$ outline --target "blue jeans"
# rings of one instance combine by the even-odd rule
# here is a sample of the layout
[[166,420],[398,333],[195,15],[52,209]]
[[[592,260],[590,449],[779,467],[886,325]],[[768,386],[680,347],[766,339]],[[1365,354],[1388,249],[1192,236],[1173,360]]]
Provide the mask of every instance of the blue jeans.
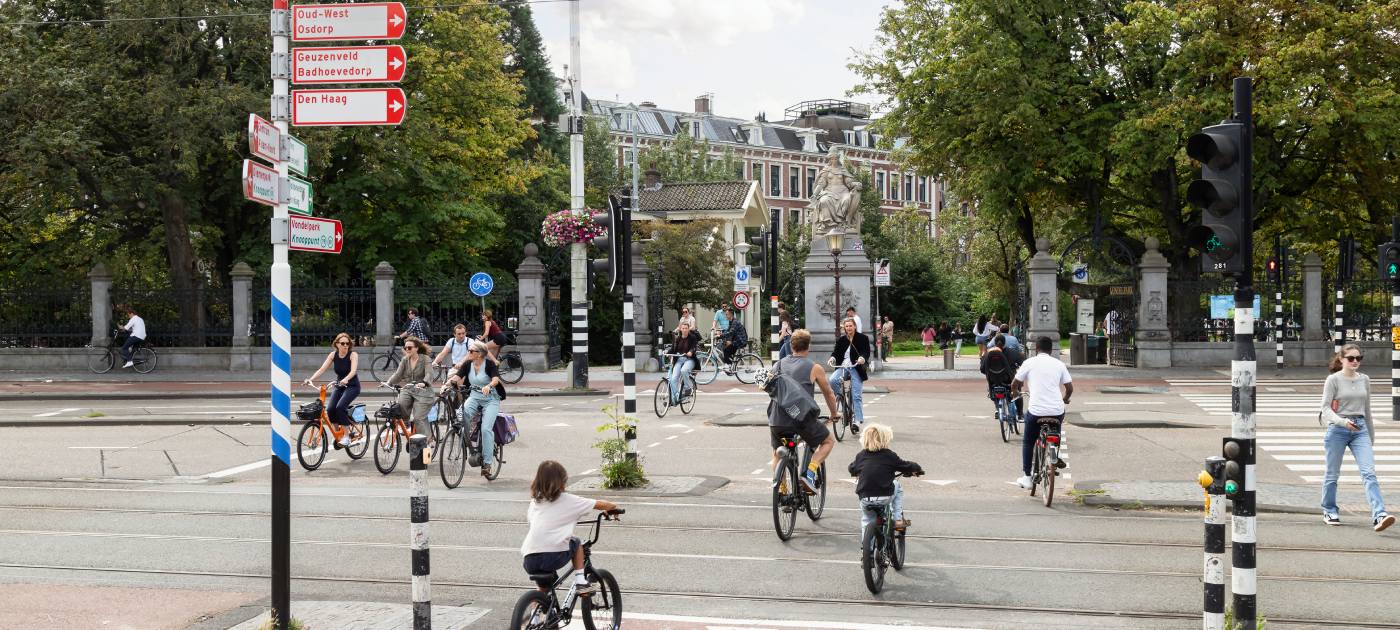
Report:
[[852,388],[852,408],[853,424],[863,424],[864,420],[862,399],[863,382],[854,368],[837,368],[828,379],[834,393],[839,397],[842,378],[842,373],[845,369],[850,371]]
[[683,358],[676,361],[671,370],[668,378],[670,390],[670,400],[673,405],[680,399],[680,387],[682,382],[681,378],[688,378],[695,365],[695,359],[689,358]]
[[482,454],[482,466],[490,466],[494,461],[494,428],[501,401],[494,393],[487,397],[478,392],[472,393],[464,406],[462,417],[469,423],[479,410],[482,416],[479,432]]
[[[1033,453],[1035,445],[1040,433],[1040,425],[1037,421],[1041,418],[1058,418],[1062,423],[1064,415],[1054,416],[1035,416],[1028,412],[1024,416],[1024,422],[1022,426],[1024,439],[1022,447],[1023,475],[1030,476]],[[1061,424],[1061,433],[1063,436],[1063,428]]]
[[[864,498],[860,500],[863,508],[867,506],[882,506],[888,502],[893,501],[893,519],[902,521],[902,486],[897,478],[894,482],[894,493],[892,497],[874,497]],[[862,532],[875,520],[876,512],[862,508],[861,527]]]
[[128,362],[132,361],[132,353],[134,348],[144,341],[144,339],[132,336],[128,336],[120,350],[121,357],[123,358],[124,362]]
[[1358,425],[1359,430],[1353,431],[1346,427],[1328,426],[1324,437],[1326,465],[1321,505],[1324,512],[1330,514],[1337,514],[1336,496],[1342,461],[1345,450],[1349,447],[1357,464],[1371,509],[1373,520],[1386,510],[1375,473],[1373,447],[1372,441],[1366,427],[1366,419],[1360,415],[1348,418]]
[[792,354],[790,342],[790,336],[782,339],[779,350],[779,356],[780,360]]
[[348,408],[353,401],[361,392],[361,387],[357,378],[351,384],[343,388],[333,387],[327,401],[328,415],[332,423],[339,425],[349,425],[353,422],[348,415]]

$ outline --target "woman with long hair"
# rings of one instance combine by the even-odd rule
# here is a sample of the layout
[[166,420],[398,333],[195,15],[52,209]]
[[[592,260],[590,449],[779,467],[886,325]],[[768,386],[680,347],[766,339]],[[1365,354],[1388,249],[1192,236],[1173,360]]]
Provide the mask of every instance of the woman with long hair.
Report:
[[1374,531],[1381,532],[1395,523],[1395,517],[1387,514],[1375,473],[1374,454],[1374,417],[1371,411],[1369,377],[1358,371],[1364,354],[1356,344],[1346,344],[1335,354],[1330,363],[1330,374],[1325,382],[1319,421],[1326,427],[1324,438],[1326,468],[1324,476],[1321,505],[1324,522],[1330,525],[1340,525],[1339,509],[1336,503],[1337,486],[1344,452],[1349,448],[1357,465],[1371,509]]
[[410,336],[403,339],[403,348],[404,356],[397,369],[385,384],[400,387],[396,402],[404,409],[410,410],[410,419],[414,432],[423,435],[432,435],[427,420],[430,409],[436,397],[431,385],[434,379],[434,371],[431,367],[431,349],[425,342],[415,336]]
[[[331,421],[338,425],[348,426],[353,423],[348,414],[349,405],[362,392],[357,374],[359,356],[353,349],[354,344],[350,334],[343,332],[334,337],[333,348],[319,369],[304,381],[306,385],[316,387],[315,381],[325,370],[333,368],[338,387],[333,387],[327,401],[327,414]],[[349,431],[337,443],[337,447],[343,447],[349,444]]]
[[987,351],[987,344],[991,336],[991,327],[988,316],[982,313],[979,317],[973,331],[975,342],[978,347],[978,355],[980,359]]

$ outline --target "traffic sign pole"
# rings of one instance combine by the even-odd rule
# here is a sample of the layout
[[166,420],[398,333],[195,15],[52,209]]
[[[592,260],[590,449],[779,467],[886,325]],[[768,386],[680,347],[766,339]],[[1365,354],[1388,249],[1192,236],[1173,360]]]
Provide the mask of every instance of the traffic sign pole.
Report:
[[[271,398],[271,558],[271,605],[275,625],[278,630],[288,630],[290,617],[290,470],[291,430],[290,416],[291,318],[290,271],[287,239],[274,239],[271,272],[271,355],[270,362]],[[288,24],[288,0],[274,0],[272,16],[273,55],[286,55],[289,49]],[[288,130],[286,101],[289,93],[287,77],[274,73],[271,109],[275,126],[284,137]],[[287,221],[289,210],[287,203],[278,203],[273,209],[273,224]],[[276,171],[279,179],[288,177],[288,162],[277,160]]]

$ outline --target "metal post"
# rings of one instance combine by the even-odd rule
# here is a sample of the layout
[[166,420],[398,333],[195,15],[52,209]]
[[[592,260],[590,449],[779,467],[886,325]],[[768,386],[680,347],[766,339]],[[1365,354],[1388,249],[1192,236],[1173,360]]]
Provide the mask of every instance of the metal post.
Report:
[[[570,65],[569,69],[570,99],[569,125],[570,129],[570,210],[575,215],[585,215],[584,152],[581,81],[580,2],[570,2]],[[587,317],[589,308],[588,293],[586,244],[577,243],[570,245],[572,309],[572,369],[570,375],[570,388],[588,388],[588,362]]]
[[[628,460],[637,460],[636,407],[636,370],[635,351],[636,341],[634,320],[635,306],[635,298],[632,288],[632,252],[634,245],[631,240],[631,214],[639,202],[639,189],[633,188],[630,198],[632,207],[616,209],[624,215],[619,223],[622,233],[613,236],[622,239],[624,255],[614,264],[620,264],[624,289],[622,332],[622,365],[624,392],[624,416],[627,420],[628,426],[625,435],[627,449],[626,456]],[[634,165],[637,158],[634,153]]]
[[1278,266],[1276,272],[1276,287],[1274,307],[1275,316],[1274,321],[1274,330],[1276,357],[1276,369],[1281,371],[1284,366],[1284,346],[1283,307],[1282,303],[1285,268],[1284,263],[1285,259],[1280,237],[1275,236],[1275,261]]
[[[1392,421],[1400,417],[1400,342],[1396,342],[1396,329],[1400,328],[1400,273],[1392,278],[1392,312],[1391,316],[1392,332],[1392,373],[1391,377]],[[1400,242],[1400,217],[1394,217],[1392,221],[1392,242]],[[1384,266],[1388,263],[1382,259],[1379,264]]]
[[778,209],[770,209],[769,231],[767,235],[768,253],[768,259],[764,261],[767,276],[764,280],[770,294],[770,358],[771,362],[775,367],[780,358],[780,348],[781,342],[778,306],[780,299],[777,277],[778,217]]
[[1224,458],[1213,455],[1205,460],[1205,470],[1210,482],[1202,479],[1207,495],[1204,519],[1204,581],[1203,630],[1224,630],[1225,596],[1225,566],[1224,562],[1226,530],[1224,484]]
[[408,440],[410,496],[411,523],[410,527],[411,563],[412,574],[411,581],[413,608],[413,630],[431,630],[431,601],[428,528],[429,518],[429,501],[425,477],[426,464],[424,456],[428,437],[421,434],[415,434]]
[[[286,239],[273,243],[273,262],[270,272],[271,294],[270,338],[271,426],[271,600],[272,614],[277,630],[288,630],[290,618],[290,523],[289,510],[290,457],[292,436],[290,419],[291,319],[290,269]],[[271,111],[273,123],[284,138],[289,127],[288,80],[284,74],[274,72]],[[289,29],[288,0],[274,0],[271,16],[273,56],[289,54]],[[273,222],[285,222],[290,213],[287,203],[280,203],[273,208]],[[289,171],[287,161],[277,161],[275,167],[279,180],[285,180]]]
[[838,339],[843,335],[841,314],[842,316],[840,272],[841,266],[839,260],[841,252],[839,249],[832,252],[833,261],[834,283],[834,302],[835,338]]
[[1245,141],[1240,149],[1239,161],[1244,181],[1249,183],[1239,193],[1244,220],[1242,239],[1242,258],[1247,262],[1244,271],[1236,276],[1234,332],[1235,350],[1232,366],[1232,437],[1242,441],[1245,486],[1234,504],[1233,535],[1232,589],[1235,618],[1240,630],[1256,630],[1257,565],[1256,552],[1255,459],[1256,416],[1255,412],[1257,364],[1253,339],[1254,329],[1252,271],[1253,254],[1252,245],[1254,203],[1252,197],[1252,144],[1254,133],[1252,114],[1252,84],[1250,78],[1243,77],[1234,79],[1235,119],[1244,124]]
[[1336,299],[1334,308],[1335,312],[1334,327],[1334,351],[1339,352],[1345,343],[1344,300],[1346,279],[1349,273],[1349,257],[1353,248],[1351,236],[1343,236],[1339,242],[1339,253],[1335,291]]

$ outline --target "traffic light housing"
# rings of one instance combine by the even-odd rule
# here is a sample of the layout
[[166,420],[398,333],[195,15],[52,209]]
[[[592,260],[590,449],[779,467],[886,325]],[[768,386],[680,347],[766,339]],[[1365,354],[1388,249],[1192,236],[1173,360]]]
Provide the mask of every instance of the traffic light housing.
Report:
[[1380,245],[1378,249],[1378,255],[1380,278],[1387,280],[1395,280],[1400,279],[1400,242],[1391,241]]
[[1278,257],[1270,257],[1266,263],[1267,281],[1276,284],[1281,280],[1280,263]]
[[1222,445],[1222,455],[1225,459],[1224,470],[1224,493],[1228,499],[1237,500],[1243,497],[1245,489],[1245,468],[1247,444],[1244,440],[1236,438],[1224,438]]
[[629,208],[631,201],[629,191],[609,196],[609,207],[606,211],[593,213],[592,220],[603,227],[605,231],[604,235],[595,238],[591,244],[600,251],[598,257],[590,260],[589,265],[591,273],[606,279],[607,291],[613,291],[626,274],[631,242],[631,232]]
[[748,238],[753,247],[748,252],[749,259],[747,263],[751,268],[751,277],[761,280],[759,287],[763,286],[769,281],[766,275],[770,249],[770,235],[765,229],[760,235]]
[[1193,247],[1202,253],[1202,271],[1210,273],[1239,274],[1248,272],[1250,262],[1245,257],[1246,241],[1250,227],[1250,209],[1244,206],[1251,184],[1246,178],[1241,157],[1248,154],[1244,149],[1247,140],[1244,123],[1227,122],[1205,128],[1187,140],[1187,155],[1202,163],[1201,178],[1191,182],[1187,190],[1187,200],[1202,209],[1201,224],[1190,231],[1189,239]]

